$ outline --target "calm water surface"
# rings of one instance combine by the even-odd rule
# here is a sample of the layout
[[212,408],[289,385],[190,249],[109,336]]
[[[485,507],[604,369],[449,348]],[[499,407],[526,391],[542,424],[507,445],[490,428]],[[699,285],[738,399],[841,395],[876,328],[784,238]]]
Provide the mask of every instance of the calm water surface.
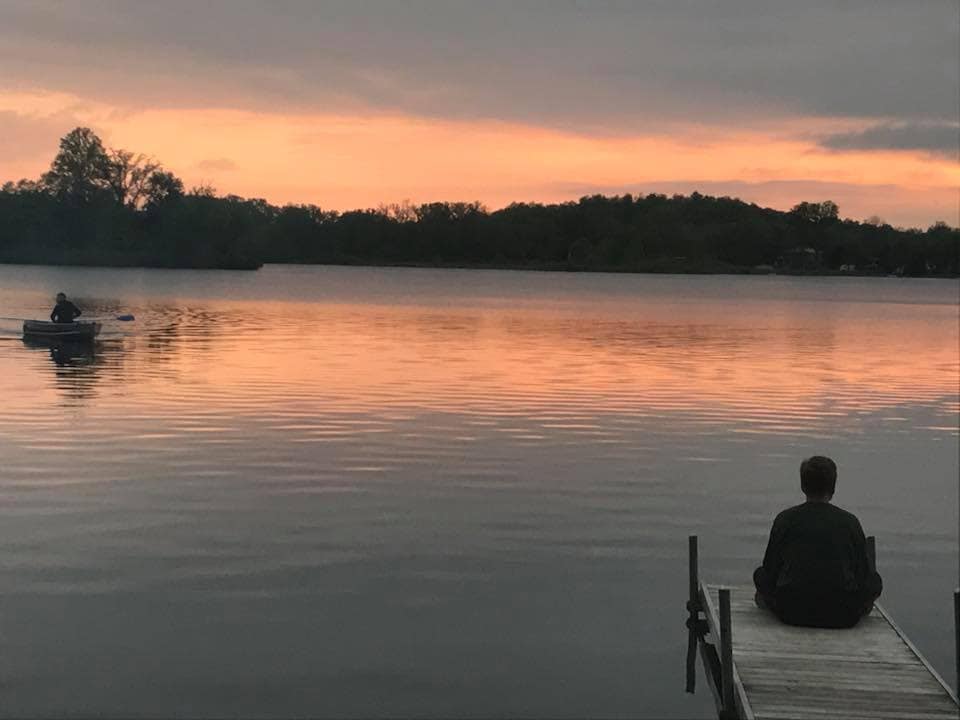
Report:
[[958,284],[954,281],[834,278],[690,277],[273,266],[254,273],[0,267],[0,315],[43,318],[57,289],[67,291],[91,315],[136,314],[134,323],[108,322],[93,352],[64,352],[23,344],[16,321],[0,323],[0,714],[17,715],[588,716],[711,717],[712,703],[703,685],[695,698],[683,694],[686,535],[699,533],[705,576],[743,584],[761,556],[772,515],[799,500],[797,463],[810,453],[832,454],[841,469],[836,502],[858,513],[868,533],[877,534],[887,607],[945,676],[952,677],[951,591],[957,581],[958,435]]

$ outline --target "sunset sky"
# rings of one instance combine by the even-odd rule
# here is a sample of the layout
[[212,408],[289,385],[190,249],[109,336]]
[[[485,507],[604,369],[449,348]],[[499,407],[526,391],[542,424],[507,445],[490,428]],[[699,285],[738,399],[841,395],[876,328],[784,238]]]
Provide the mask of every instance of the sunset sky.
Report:
[[834,2],[703,1],[642,2],[483,0],[302,2],[48,2],[0,1],[0,181],[38,176],[46,169],[62,135],[79,124],[94,128],[108,145],[148,153],[191,184],[211,183],[219,192],[345,209],[403,201],[480,200],[493,209],[514,201],[562,201],[590,193],[699,192],[734,196],[784,209],[802,200],[834,199],[845,217],[879,216],[892,224],[924,227],[937,219],[960,225],[960,2],[953,0]]

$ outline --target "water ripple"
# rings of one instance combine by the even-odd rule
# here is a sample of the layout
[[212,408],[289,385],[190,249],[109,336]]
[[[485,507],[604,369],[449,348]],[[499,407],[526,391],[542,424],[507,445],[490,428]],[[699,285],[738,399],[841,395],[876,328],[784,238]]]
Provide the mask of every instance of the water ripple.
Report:
[[[715,572],[743,580],[759,556],[772,513],[797,499],[796,462],[817,451],[838,457],[842,496],[891,550],[883,570],[890,583],[933,597],[956,566],[956,486],[960,407],[956,282],[781,278],[683,278],[274,267],[255,274],[0,268],[3,314],[42,316],[51,288],[71,289],[88,314],[133,312],[137,322],[108,324],[95,347],[68,351],[22,343],[17,328],[0,325],[0,590],[5,602],[0,631],[18,662],[3,692],[24,715],[59,714],[28,688],[68,683],[89,714],[143,714],[148,706],[118,688],[165,682],[187,703],[225,682],[240,684],[275,673],[329,693],[331,714],[351,714],[335,680],[352,666],[402,675],[416,661],[427,676],[473,678],[485,698],[548,658],[581,669],[561,679],[603,697],[628,696],[643,708],[634,675],[638,669],[673,689],[677,630],[658,621],[682,607],[684,535],[697,530],[708,538]],[[601,658],[629,636],[631,659],[594,676],[582,671],[583,658]],[[918,622],[918,636],[940,637],[937,618],[894,595]],[[114,691],[99,694],[89,658],[96,656]],[[516,713],[536,693],[521,688],[502,714]],[[148,647],[149,666],[121,660]],[[195,655],[190,683],[175,671]],[[523,660],[510,676],[500,667],[511,656]]]

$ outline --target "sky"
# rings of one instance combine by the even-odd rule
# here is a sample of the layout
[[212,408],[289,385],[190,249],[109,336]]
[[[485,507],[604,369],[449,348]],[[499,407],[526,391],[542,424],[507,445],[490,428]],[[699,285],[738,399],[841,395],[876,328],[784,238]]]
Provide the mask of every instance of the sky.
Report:
[[56,152],[59,138],[78,124],[94,128],[108,146],[150,154],[190,184],[211,184],[220,192],[340,210],[405,201],[478,200],[493,209],[516,201],[559,202],[590,194],[700,193],[732,196],[784,210],[801,201],[835,200],[844,218],[878,217],[894,225],[924,227],[939,219],[960,226],[960,0],[804,0],[665,0],[413,0],[148,2],[0,0],[0,182],[41,175]]

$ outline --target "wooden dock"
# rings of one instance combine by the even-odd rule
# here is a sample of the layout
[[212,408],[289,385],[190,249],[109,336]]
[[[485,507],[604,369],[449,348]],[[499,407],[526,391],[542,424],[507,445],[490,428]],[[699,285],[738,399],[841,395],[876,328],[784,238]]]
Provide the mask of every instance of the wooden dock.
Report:
[[[753,719],[822,718],[932,720],[957,720],[960,716],[960,705],[956,695],[879,604],[855,628],[835,630],[788,626],[754,604],[754,587],[727,588],[700,583],[697,565],[697,538],[690,537],[690,598],[688,603],[691,650],[688,660],[688,692],[695,690],[695,648],[699,648],[710,687],[715,697],[719,717]],[[955,612],[960,612],[960,594],[955,593]],[[960,644],[960,626],[954,630]]]

